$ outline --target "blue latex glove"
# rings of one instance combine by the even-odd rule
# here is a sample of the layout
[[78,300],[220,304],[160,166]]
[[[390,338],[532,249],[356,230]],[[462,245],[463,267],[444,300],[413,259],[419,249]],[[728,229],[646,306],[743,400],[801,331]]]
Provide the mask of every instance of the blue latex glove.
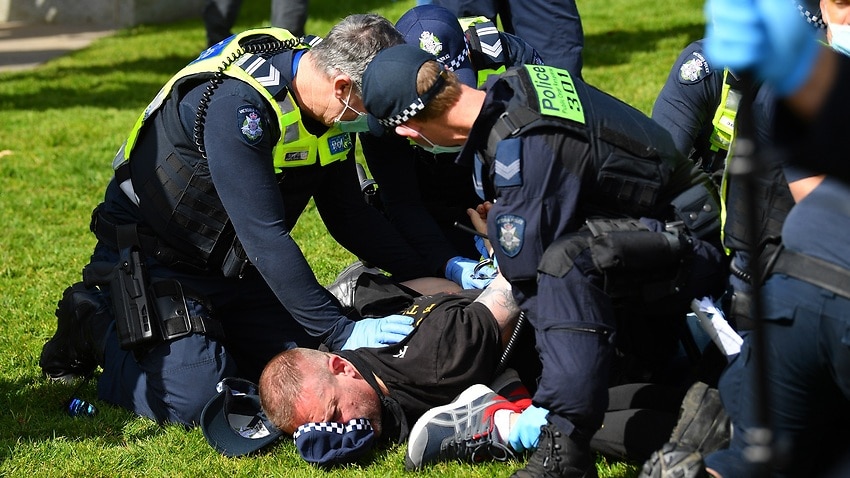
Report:
[[495,275],[483,274],[476,274],[475,269],[479,262],[459,256],[456,256],[448,261],[445,271],[445,277],[461,286],[465,289],[484,289],[492,280]]
[[381,347],[399,342],[405,338],[413,329],[414,318],[404,315],[391,315],[383,318],[363,319],[356,322],[352,331],[341,350],[351,350],[362,347]]
[[733,71],[740,73],[751,71],[760,79],[773,85],[780,96],[790,94],[803,84],[816,60],[819,48],[814,29],[802,19],[792,2],[784,0],[709,0],[704,8],[708,23],[705,46],[706,54],[711,62],[728,67]]
[[522,452],[526,450],[533,450],[537,448],[540,434],[540,427],[546,424],[546,418],[549,412],[545,409],[532,405],[523,411],[515,423],[511,428],[508,439],[509,445],[517,452]]
[[480,254],[484,258],[490,258],[490,255],[485,243],[485,240],[481,237],[476,235],[474,238],[474,243],[476,248]]

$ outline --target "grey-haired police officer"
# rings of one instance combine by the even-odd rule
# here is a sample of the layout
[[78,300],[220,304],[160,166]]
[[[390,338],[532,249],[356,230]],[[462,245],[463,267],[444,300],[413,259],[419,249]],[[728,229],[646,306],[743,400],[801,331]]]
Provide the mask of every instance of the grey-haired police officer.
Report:
[[324,347],[332,350],[395,343],[413,329],[408,319],[393,317],[354,321],[344,314],[337,300],[320,285],[290,232],[312,198],[332,237],[350,251],[400,278],[425,276],[433,267],[402,241],[379,212],[365,204],[357,186],[351,123],[363,118],[359,82],[366,64],[379,49],[404,41],[390,22],[376,14],[346,16],[321,43],[310,48],[281,28],[248,30],[206,51],[172,78],[146,109],[114,161],[115,175],[93,215],[92,230],[99,239],[86,272],[87,283],[69,287],[59,305],[57,334],[44,346],[39,363],[45,373],[54,378],[90,375],[100,364],[99,398],[159,421],[195,424],[220,379],[234,375],[256,381],[267,361],[280,351],[297,346]]

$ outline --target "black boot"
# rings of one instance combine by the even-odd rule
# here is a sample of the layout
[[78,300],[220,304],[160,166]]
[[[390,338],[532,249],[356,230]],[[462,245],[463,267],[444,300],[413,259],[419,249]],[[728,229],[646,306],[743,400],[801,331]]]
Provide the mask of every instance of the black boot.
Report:
[[595,458],[588,444],[582,445],[561,432],[554,423],[548,420],[546,425],[541,426],[541,432],[538,447],[532,455],[524,468],[516,471],[510,478],[594,478],[598,476],[595,464]]
[[69,381],[90,375],[102,360],[103,350],[103,339],[111,318],[107,308],[95,291],[88,289],[81,283],[77,283],[64,290],[62,299],[58,302],[55,314],[58,320],[56,333],[43,347],[39,361],[41,369],[51,380]]
[[706,384],[701,382],[696,382],[688,391],[683,400],[681,407],[678,421],[671,435],[670,442],[698,451],[704,455],[728,446],[731,435],[730,419],[726,414],[717,389],[711,388]]
[[707,476],[702,459],[705,455],[728,446],[731,435],[730,421],[724,410],[718,391],[701,382],[696,382],[688,391],[683,400],[680,410],[679,418],[668,442],[661,449],[654,452],[644,464],[639,478],[693,478]]

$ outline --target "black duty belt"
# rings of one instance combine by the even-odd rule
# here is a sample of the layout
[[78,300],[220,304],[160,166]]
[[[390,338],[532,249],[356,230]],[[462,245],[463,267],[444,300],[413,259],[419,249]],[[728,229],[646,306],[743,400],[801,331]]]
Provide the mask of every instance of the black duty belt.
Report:
[[781,273],[814,285],[850,300],[850,270],[844,268],[815,257],[781,248],[777,253],[769,273]]
[[201,261],[191,258],[164,244],[154,233],[152,229],[146,226],[130,225],[119,225],[107,214],[101,210],[102,204],[93,210],[90,225],[90,229],[100,241],[112,248],[118,250],[127,245],[136,244],[144,254],[156,258],[160,263],[186,272],[200,274],[208,274],[209,270]]

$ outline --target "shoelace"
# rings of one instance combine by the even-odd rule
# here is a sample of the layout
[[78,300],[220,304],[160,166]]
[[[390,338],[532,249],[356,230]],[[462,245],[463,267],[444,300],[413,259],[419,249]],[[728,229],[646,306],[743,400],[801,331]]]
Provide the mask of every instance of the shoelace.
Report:
[[[552,467],[557,466],[556,463],[560,461],[561,457],[557,453],[562,446],[556,442],[556,433],[552,431],[549,427],[545,426],[541,428],[541,435],[540,442],[541,444],[545,442],[545,449],[546,453],[542,465],[545,471]],[[557,462],[552,464],[551,461]],[[559,436],[560,432],[557,433]]]
[[453,449],[457,456],[456,457],[462,459],[468,459],[473,463],[477,463],[490,459],[497,461],[505,461],[515,457],[514,453],[505,445],[493,440],[491,436],[491,432],[480,434],[476,434],[469,438],[456,435],[455,439],[446,443],[444,449]]

